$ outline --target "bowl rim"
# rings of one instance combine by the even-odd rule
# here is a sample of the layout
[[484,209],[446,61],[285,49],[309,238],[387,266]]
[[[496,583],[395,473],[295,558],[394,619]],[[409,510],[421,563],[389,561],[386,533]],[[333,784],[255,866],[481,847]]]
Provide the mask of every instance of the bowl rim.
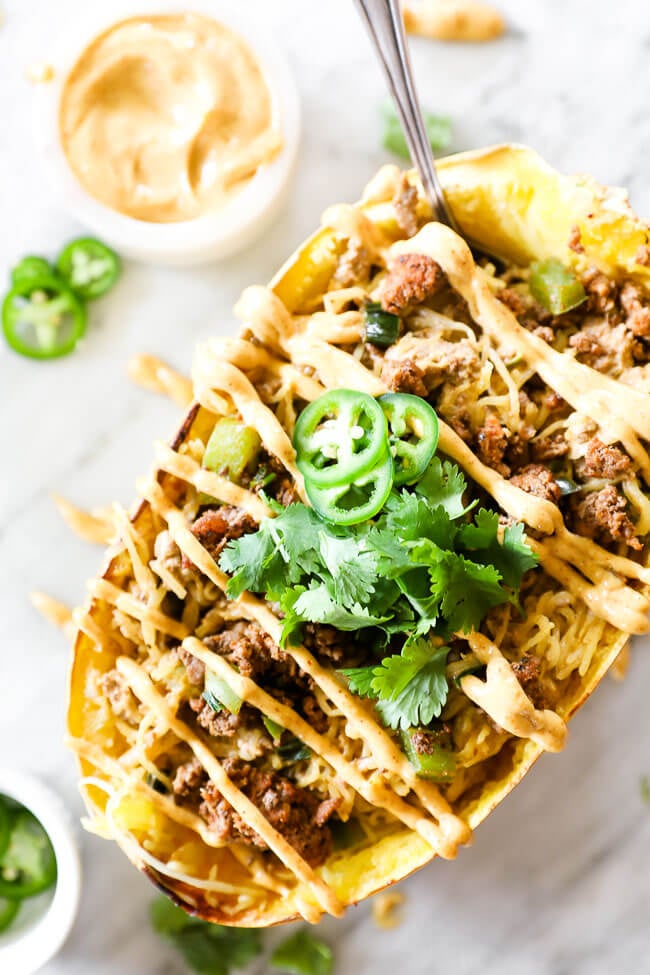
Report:
[[82,870],[75,829],[68,811],[59,796],[35,776],[19,770],[0,766],[0,794],[6,795],[23,805],[39,820],[52,842],[57,862],[57,879],[51,901],[36,920],[14,938],[5,940],[11,929],[0,937],[0,970],[17,975],[33,975],[59,951],[71,930],[78,912],[81,890]]
[[[245,17],[225,0],[119,0],[111,4],[111,12],[86,9],[65,34],[60,47],[48,59],[55,71],[54,80],[36,87],[33,117],[34,138],[57,201],[62,202],[78,221],[127,256],[148,255],[150,259],[164,261],[169,255],[198,254],[228,256],[263,229],[262,225],[275,210],[293,174],[300,137],[300,105],[296,85],[286,57],[270,33]],[[69,163],[60,140],[59,125],[60,102],[68,76],[86,48],[100,35],[125,20],[140,16],[195,13],[221,22],[242,37],[258,60],[270,92],[273,118],[281,128],[284,144],[276,158],[259,168],[252,180],[234,198],[218,210],[186,221],[159,223],[144,221],[119,213],[94,198],[79,182]]]

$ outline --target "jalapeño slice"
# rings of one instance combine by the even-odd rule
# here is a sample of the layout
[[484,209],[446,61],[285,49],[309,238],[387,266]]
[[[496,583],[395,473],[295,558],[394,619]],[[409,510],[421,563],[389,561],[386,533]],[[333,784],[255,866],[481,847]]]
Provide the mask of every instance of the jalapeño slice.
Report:
[[297,464],[307,482],[315,488],[329,488],[348,485],[383,461],[387,448],[387,424],[381,408],[376,400],[367,394],[349,389],[332,389],[308,405],[298,417],[293,440],[297,456]]
[[0,863],[0,897],[12,899],[21,899],[34,896],[50,888],[56,881],[56,859],[50,839],[39,821],[27,809],[20,809],[12,814],[12,823],[8,846]]
[[73,351],[86,329],[86,310],[81,300],[59,279],[52,274],[32,277],[26,276],[7,293],[2,306],[2,326],[6,341],[13,350],[26,357],[38,359],[48,359],[60,357]]
[[21,900],[14,900],[0,896],[0,933],[6,930],[11,924],[15,918],[20,908]]
[[379,402],[387,419],[389,431],[389,448],[394,464],[394,482],[396,486],[415,483],[424,472],[437,448],[439,433],[438,418],[433,408],[419,396],[401,393],[390,393],[380,397]]
[[387,454],[386,459],[373,469],[350,482],[324,488],[319,487],[306,478],[306,488],[309,499],[315,510],[323,519],[339,525],[352,525],[366,521],[378,513],[384,505],[390,493],[393,483],[393,462]]
[[89,301],[100,297],[110,290],[116,282],[121,272],[120,258],[111,248],[94,238],[79,238],[67,244],[57,259],[56,266],[59,273],[71,289],[84,300]]

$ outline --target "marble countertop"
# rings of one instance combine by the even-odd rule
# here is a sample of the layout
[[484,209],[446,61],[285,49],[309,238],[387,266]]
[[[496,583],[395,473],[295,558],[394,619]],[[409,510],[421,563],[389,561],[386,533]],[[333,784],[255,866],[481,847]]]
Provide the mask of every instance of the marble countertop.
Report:
[[[94,309],[88,339],[79,354],[54,364],[17,359],[0,342],[0,762],[36,771],[62,794],[76,817],[81,813],[72,758],[62,746],[67,650],[64,639],[39,618],[28,602],[28,591],[39,588],[72,605],[83,597],[85,580],[97,569],[100,554],[71,535],[50,502],[55,491],[86,507],[132,498],[134,481],[150,464],[152,439],[171,433],[179,415],[174,405],[129,385],[123,366],[133,352],[154,352],[187,371],[195,340],[234,328],[230,309],[243,285],[264,281],[312,228],[329,202],[352,199],[385,158],[378,137],[382,81],[349,0],[307,4],[302,0],[238,0],[282,37],[299,83],[305,116],[299,173],[290,205],[271,232],[248,252],[214,267],[179,272],[129,264],[118,289]],[[402,885],[407,898],[403,924],[391,933],[375,929],[367,905],[351,910],[344,920],[322,925],[337,954],[336,975],[386,975],[399,967],[413,975],[453,971],[455,975],[590,975],[650,971],[650,812],[639,799],[639,779],[650,771],[648,687],[650,680],[649,646],[636,642],[628,679],[620,685],[608,679],[574,722],[566,752],[544,758],[454,863],[436,862]],[[604,182],[628,186],[637,209],[650,214],[649,22],[645,0],[592,0],[499,0],[511,26],[505,39],[480,47],[414,43],[415,63],[425,106],[453,116],[456,150],[510,139],[529,143],[561,169],[592,172]],[[55,253],[63,241],[80,231],[47,193],[32,146],[30,104],[35,92],[25,79],[26,65],[47,58],[49,46],[86,0],[5,0],[0,40],[0,178],[3,232],[0,241],[0,276],[16,258],[31,252]],[[46,975],[181,975],[183,964],[150,932],[146,911],[153,892],[115,847],[80,832],[86,881],[80,918],[63,952],[45,971]]]

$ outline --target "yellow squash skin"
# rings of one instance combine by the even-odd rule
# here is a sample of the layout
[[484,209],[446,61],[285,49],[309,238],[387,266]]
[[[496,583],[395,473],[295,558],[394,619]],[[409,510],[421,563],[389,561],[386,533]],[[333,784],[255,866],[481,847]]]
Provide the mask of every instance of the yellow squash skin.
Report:
[[[650,283],[650,268],[634,263],[639,246],[647,243],[647,227],[632,212],[622,191],[602,188],[590,179],[561,176],[528,148],[517,146],[499,146],[442,159],[439,165],[448,200],[464,234],[480,248],[520,265],[555,255],[579,270],[594,264],[613,277]],[[339,852],[319,870],[344,905],[353,904],[412,873],[433,858],[432,849],[419,835],[405,829],[355,853]],[[321,228],[289,259],[270,285],[292,313],[304,310],[325,290],[336,266],[341,246],[331,231]],[[87,693],[89,672],[102,664],[102,653],[111,658],[110,651],[99,650],[84,632],[77,633],[70,675],[68,729],[73,738],[87,738],[110,754],[110,743]],[[275,898],[269,910],[249,909],[233,917],[209,905],[203,892],[159,876],[139,860],[130,847],[124,851],[159,887],[211,922],[252,927],[277,924],[297,919],[296,896],[308,896],[304,888],[289,898]],[[533,742],[520,740],[506,748],[494,767],[493,779],[477,796],[470,796],[455,807],[472,828],[478,826],[521,780],[542,752]],[[584,677],[572,683],[557,711],[568,720],[588,698],[614,662],[629,638],[623,633],[596,653]],[[176,436],[174,447],[200,433],[208,418],[202,409],[194,405]],[[386,230],[397,229],[391,207],[380,203],[361,203],[366,213]],[[121,558],[109,550],[102,576],[118,584],[122,571]],[[578,225],[585,254],[576,254],[566,245],[572,228]],[[145,531],[151,513],[146,503],[141,503],[132,516]],[[102,791],[90,788],[92,803],[100,811],[107,801]],[[89,607],[91,618],[100,620],[107,609],[95,601]],[[81,761],[83,775],[97,774],[98,770],[87,760]],[[161,815],[151,807],[151,816]]]

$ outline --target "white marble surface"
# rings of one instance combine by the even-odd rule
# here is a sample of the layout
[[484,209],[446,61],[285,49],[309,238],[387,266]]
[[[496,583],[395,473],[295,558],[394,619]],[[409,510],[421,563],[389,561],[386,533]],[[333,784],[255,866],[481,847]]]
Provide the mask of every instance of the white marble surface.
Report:
[[[30,608],[27,592],[38,587],[71,604],[82,598],[85,579],[97,568],[99,554],[71,536],[55,512],[48,495],[55,490],[86,506],[131,499],[135,477],[149,466],[151,439],[172,432],[178,413],[172,405],[130,386],[123,371],[126,358],[137,351],[156,352],[187,370],[195,339],[233,328],[230,308],[244,284],[263,282],[315,224],[326,203],[354,197],[385,156],[378,146],[377,106],[383,96],[382,82],[349,0],[307,3],[303,0],[237,1],[275,27],[287,49],[301,88],[305,121],[300,170],[290,207],[273,231],[248,253],[215,267],[185,272],[129,266],[117,291],[93,310],[92,328],[81,353],[58,363],[35,364],[15,357],[0,345],[0,760],[38,772],[61,792],[76,815],[80,813],[73,762],[61,744],[67,656],[65,642]],[[454,975],[590,975],[649,972],[650,812],[639,799],[639,776],[650,772],[647,647],[638,642],[628,680],[620,686],[608,679],[574,724],[566,753],[543,759],[514,794],[478,832],[474,846],[453,863],[436,863],[402,886],[408,898],[403,927],[389,933],[375,930],[366,905],[323,927],[337,954],[337,975],[385,975],[399,968],[412,974],[454,971]],[[415,58],[424,103],[455,118],[455,149],[509,139],[529,142],[561,168],[592,172],[604,181],[627,185],[640,212],[650,213],[649,13],[646,0],[527,0],[500,0],[512,26],[506,39],[480,48],[415,43]],[[89,0],[5,0],[0,42],[0,278],[15,259],[29,252],[51,253],[78,230],[46,192],[30,138],[31,86],[23,79],[27,64],[47,57],[51,41]],[[146,911],[153,892],[112,845],[81,835],[85,867],[83,906],[74,934],[45,975],[176,975],[183,965],[149,930]]]

